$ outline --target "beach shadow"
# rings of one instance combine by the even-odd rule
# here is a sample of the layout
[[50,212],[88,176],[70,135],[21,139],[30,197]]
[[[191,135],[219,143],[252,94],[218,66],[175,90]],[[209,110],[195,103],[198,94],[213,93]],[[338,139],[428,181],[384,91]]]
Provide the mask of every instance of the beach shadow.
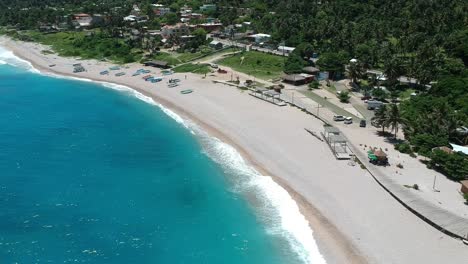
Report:
[[395,145],[396,144],[400,144],[405,142],[405,140],[403,139],[398,138],[394,138],[393,134],[392,136],[388,137],[385,138],[384,141],[391,144]]

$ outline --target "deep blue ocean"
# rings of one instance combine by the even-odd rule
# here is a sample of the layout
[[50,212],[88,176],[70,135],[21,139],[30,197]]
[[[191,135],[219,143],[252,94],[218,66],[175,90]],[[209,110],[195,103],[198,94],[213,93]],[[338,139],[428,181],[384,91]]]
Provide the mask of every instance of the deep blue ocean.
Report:
[[[95,83],[44,76],[23,68],[2,64],[0,68],[0,263],[77,263],[116,264],[149,263],[153,264],[178,263],[303,263],[312,260],[307,246],[292,231],[284,230],[278,203],[256,195],[261,188],[237,161],[223,144],[177,121],[160,108],[139,99],[128,91],[117,91]],[[232,164],[222,164],[232,158]]]

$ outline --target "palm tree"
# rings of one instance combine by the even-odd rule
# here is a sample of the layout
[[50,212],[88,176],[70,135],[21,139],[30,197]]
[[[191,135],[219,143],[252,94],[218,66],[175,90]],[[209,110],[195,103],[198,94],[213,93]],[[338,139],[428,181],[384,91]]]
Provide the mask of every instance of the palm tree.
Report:
[[347,67],[347,72],[349,77],[352,81],[352,83],[357,84],[357,82],[358,78],[362,78],[364,71],[364,69],[361,63],[357,62],[351,62],[349,65],[348,69]]
[[385,127],[389,125],[386,124],[387,116],[387,112],[386,105],[382,105],[377,111],[376,109],[375,115],[373,119],[376,123],[378,125],[382,127],[382,132],[384,135],[385,131]]
[[402,73],[401,60],[394,56],[385,61],[384,66],[384,73],[387,79],[387,81],[389,88],[390,89],[394,88],[398,82],[398,79]]
[[400,113],[400,110],[397,104],[392,104],[390,108],[387,112],[386,117],[384,124],[387,126],[391,127],[391,129],[394,133],[394,137],[396,140],[397,136],[397,133],[399,129],[399,125],[403,123],[403,119]]

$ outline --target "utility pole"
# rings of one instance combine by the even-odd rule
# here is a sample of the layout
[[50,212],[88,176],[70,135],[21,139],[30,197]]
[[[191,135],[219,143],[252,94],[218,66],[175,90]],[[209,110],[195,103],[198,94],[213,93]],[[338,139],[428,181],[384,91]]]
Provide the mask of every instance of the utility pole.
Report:
[[317,110],[317,117],[319,117],[319,112],[320,108],[321,108],[323,107],[319,104],[318,103]]

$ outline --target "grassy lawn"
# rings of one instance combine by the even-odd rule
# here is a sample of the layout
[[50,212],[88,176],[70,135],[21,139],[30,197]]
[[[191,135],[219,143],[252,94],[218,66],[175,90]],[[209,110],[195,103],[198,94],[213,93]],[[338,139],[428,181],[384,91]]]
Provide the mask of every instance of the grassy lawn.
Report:
[[255,51],[249,51],[230,56],[217,61],[218,64],[230,67],[237,71],[245,73],[256,77],[262,79],[272,79],[280,77],[283,73],[284,63],[284,57],[259,52]]
[[177,57],[177,59],[184,63],[192,60],[203,55],[203,53],[199,52],[192,53],[188,52],[186,52],[179,54]]
[[202,74],[210,73],[211,71],[210,67],[206,64],[196,64],[188,63],[175,67],[173,70],[176,72],[182,73],[185,72],[189,72],[193,73]]
[[134,62],[140,59],[142,55],[141,51],[137,49],[133,49],[125,43],[122,39],[118,39],[105,36],[96,31],[96,34],[87,37],[84,32],[62,32],[47,34],[35,31],[27,31],[13,36],[21,40],[38,42],[42,44],[51,46],[53,50],[62,56],[69,56],[80,57],[84,59],[109,59],[115,62],[120,63]]
[[153,59],[165,61],[169,63],[171,65],[177,65],[179,64],[188,62],[193,60],[204,55],[204,54],[208,54],[212,53],[212,49],[207,49],[207,50],[195,52],[194,53],[188,52],[181,53],[173,52],[161,52],[157,55],[152,57]]
[[163,61],[167,62],[170,65],[176,65],[181,63],[181,61],[176,57],[169,53],[165,52],[160,52],[157,54],[152,56],[151,59]]
[[61,55],[64,55],[78,53],[73,45],[73,41],[84,38],[85,36],[83,32],[62,32],[51,34],[45,34],[38,32],[34,31],[30,31],[25,33],[26,36],[30,37],[32,41],[38,42],[45,45],[50,45],[53,49],[55,51]]
[[220,50],[213,52],[210,54],[206,56],[199,59],[194,60],[196,61],[205,61],[220,57],[225,55],[229,53],[231,53],[235,51],[233,48],[228,48],[226,49]]
[[232,52],[232,49],[228,49],[220,51],[217,51],[211,48],[206,47],[199,51],[193,53],[189,52],[179,53],[176,52],[172,53],[167,53],[174,58],[180,62],[178,63],[183,63],[195,61],[200,60],[205,60],[213,56],[218,56],[225,53]]

